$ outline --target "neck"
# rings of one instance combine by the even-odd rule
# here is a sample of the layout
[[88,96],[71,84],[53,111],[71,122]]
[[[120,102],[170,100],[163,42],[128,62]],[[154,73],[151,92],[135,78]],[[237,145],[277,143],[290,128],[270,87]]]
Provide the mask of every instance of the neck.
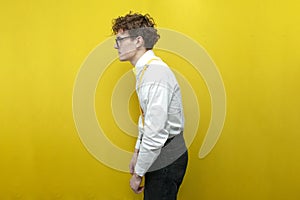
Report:
[[135,66],[140,57],[148,50],[145,49],[140,49],[142,50],[138,50],[135,55],[130,61],[130,63],[134,66]]

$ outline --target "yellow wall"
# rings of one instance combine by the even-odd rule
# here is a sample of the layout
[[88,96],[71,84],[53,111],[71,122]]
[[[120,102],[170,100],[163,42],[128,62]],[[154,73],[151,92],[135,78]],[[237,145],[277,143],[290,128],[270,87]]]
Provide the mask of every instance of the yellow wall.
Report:
[[[130,175],[112,169],[102,164],[89,153],[81,142],[74,124],[72,109],[72,95],[75,79],[82,63],[89,53],[101,42],[110,36],[111,20],[132,10],[151,14],[156,20],[158,26],[179,31],[191,37],[203,46],[214,60],[219,69],[225,85],[227,98],[227,114],[224,128],[218,143],[210,154],[203,159],[199,159],[198,153],[209,122],[209,100],[207,91],[198,94],[202,107],[201,119],[198,133],[190,148],[190,161],[185,179],[179,195],[182,200],[196,199],[209,200],[220,199],[253,200],[299,199],[300,171],[299,101],[300,45],[300,4],[297,0],[277,1],[259,0],[249,1],[191,0],[187,1],[169,0],[146,0],[102,1],[44,1],[30,0],[28,1],[1,1],[0,6],[0,53],[1,57],[0,78],[0,159],[0,199],[142,199],[142,195],[133,195],[128,186]],[[118,132],[116,128],[112,128],[110,138],[119,145],[129,150],[135,140],[115,136]],[[97,102],[96,107],[100,118],[101,103]],[[158,52],[167,59],[173,57],[164,52]],[[204,86],[200,84],[198,91],[206,90]],[[126,64],[119,64],[127,69],[131,67]],[[96,99],[102,100],[97,92]],[[113,121],[106,123],[108,127]]]

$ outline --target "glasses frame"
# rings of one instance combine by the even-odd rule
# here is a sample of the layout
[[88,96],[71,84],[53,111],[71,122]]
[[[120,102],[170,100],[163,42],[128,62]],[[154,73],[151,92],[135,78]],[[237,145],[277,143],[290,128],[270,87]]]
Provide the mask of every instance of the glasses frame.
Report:
[[117,47],[118,49],[120,46],[119,42],[124,40],[124,39],[137,37],[139,36],[128,36],[124,37],[117,37],[115,40]]

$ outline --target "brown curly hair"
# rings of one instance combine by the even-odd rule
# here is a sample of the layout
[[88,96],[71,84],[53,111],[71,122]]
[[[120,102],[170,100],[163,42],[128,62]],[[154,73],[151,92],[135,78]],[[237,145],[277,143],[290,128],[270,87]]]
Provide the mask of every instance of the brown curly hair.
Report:
[[152,17],[148,14],[143,15],[138,13],[132,13],[130,10],[129,14],[125,15],[126,16],[121,16],[113,20],[112,30],[115,35],[121,30],[126,31],[128,31],[129,35],[134,37],[135,36],[139,36],[143,37],[144,41],[144,47],[148,50],[153,49],[153,47],[156,43],[160,37],[158,33],[157,34],[157,29],[154,28],[156,25]]

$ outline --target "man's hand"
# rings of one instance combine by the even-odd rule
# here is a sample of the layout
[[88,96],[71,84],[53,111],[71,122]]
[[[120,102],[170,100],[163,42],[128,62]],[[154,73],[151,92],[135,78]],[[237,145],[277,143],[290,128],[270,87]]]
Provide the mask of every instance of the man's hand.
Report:
[[138,154],[138,150],[135,150],[135,151],[130,162],[129,167],[130,174],[133,175],[135,166],[137,161]]
[[144,189],[144,186],[141,186],[142,179],[143,178],[139,176],[136,174],[134,172],[130,181],[130,186],[133,191],[137,194],[141,193]]

